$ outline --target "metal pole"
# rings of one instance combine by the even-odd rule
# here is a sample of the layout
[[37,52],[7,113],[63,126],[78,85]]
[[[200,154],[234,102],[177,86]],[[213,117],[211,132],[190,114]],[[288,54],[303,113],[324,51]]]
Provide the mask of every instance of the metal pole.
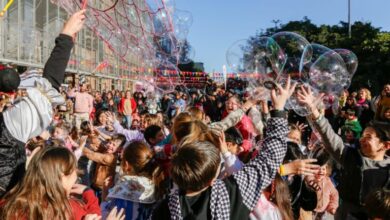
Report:
[[348,0],[348,30],[349,38],[351,38],[351,0]]

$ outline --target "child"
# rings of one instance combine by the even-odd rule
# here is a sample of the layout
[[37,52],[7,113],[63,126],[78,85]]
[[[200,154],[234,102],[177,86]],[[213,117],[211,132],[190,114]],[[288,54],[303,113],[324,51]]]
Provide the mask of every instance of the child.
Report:
[[153,147],[157,145],[165,139],[164,132],[163,134],[162,128],[156,125],[152,125],[148,127],[147,127],[144,132],[144,137],[150,147]]
[[[101,211],[98,203],[98,199],[94,196],[93,190],[89,189],[84,185],[76,184],[77,176],[76,158],[67,148],[47,147],[39,151],[32,159],[27,169],[24,179],[4,197],[5,203],[1,210],[0,219],[59,219],[64,220],[71,219],[80,220],[89,214],[95,214],[100,215]],[[77,199],[71,194],[82,195],[82,199]]]
[[365,200],[365,208],[369,216],[369,220],[383,220],[390,219],[390,191],[383,189],[379,189],[369,194]]
[[125,208],[126,220],[139,219],[148,219],[157,201],[165,194],[163,185],[164,177],[163,173],[154,159],[152,150],[144,143],[135,141],[125,148],[121,165],[124,174],[116,185],[111,189],[106,201],[103,202],[101,206],[102,207],[103,217],[114,207],[121,208]]
[[117,156],[118,149],[122,148],[126,142],[126,138],[122,135],[114,135],[110,141],[105,145],[106,151],[103,153],[95,152],[87,148],[83,148],[83,154],[89,159],[96,162],[96,166],[95,175],[93,176],[92,185],[97,191],[98,195],[103,188],[105,178],[112,177],[110,178],[114,179],[118,155]]
[[360,138],[360,135],[362,131],[362,128],[359,122],[357,117],[355,115],[355,111],[350,109],[350,110],[347,111],[347,114],[344,126],[342,128],[343,133],[348,129],[353,131],[356,135],[356,138]]
[[[214,145],[207,141],[199,142],[191,142],[178,148],[177,152],[173,155],[171,172],[174,183],[178,185],[179,189],[172,194],[166,199],[154,210],[152,219],[247,219],[251,210],[253,209],[260,197],[261,191],[269,185],[274,177],[277,169],[283,158],[286,150],[286,141],[284,137],[287,135],[287,120],[282,116],[286,114],[283,110],[286,101],[291,95],[296,86],[290,86],[290,79],[288,79],[285,89],[278,85],[279,90],[277,95],[275,90],[271,90],[271,96],[276,110],[272,111],[272,118],[268,122],[266,137],[261,151],[254,160],[244,166],[242,170],[223,180],[216,180],[220,166],[220,152]],[[225,142],[220,137],[220,143]]]
[[326,149],[337,162],[342,166],[340,183],[338,187],[340,196],[343,201],[336,213],[336,219],[348,219],[348,217],[361,218],[367,218],[367,214],[363,207],[364,198],[375,189],[382,188],[390,189],[388,182],[389,178],[390,159],[385,157],[387,149],[390,149],[390,126],[386,124],[381,124],[376,122],[368,125],[364,130],[362,136],[359,141],[360,147],[356,149],[352,148],[346,148],[340,136],[336,134],[326,119],[321,116],[316,106],[317,97],[314,97],[311,89],[302,88],[298,93],[298,99],[300,103],[308,106],[312,113],[309,119],[313,120],[314,125],[324,141],[324,145]]
[[80,146],[73,140],[69,134],[69,130],[68,126],[63,123],[62,123],[55,126],[53,131],[52,138],[53,140],[57,140],[61,142],[63,147],[67,148],[68,149],[73,152],[74,148],[76,148]]
[[338,192],[332,182],[329,176],[332,173],[329,173],[331,165],[329,161],[321,166],[319,171],[313,178],[316,184],[320,187],[317,192],[317,206],[314,210],[313,215],[313,219],[325,219],[326,216],[335,214],[339,204],[339,199]]

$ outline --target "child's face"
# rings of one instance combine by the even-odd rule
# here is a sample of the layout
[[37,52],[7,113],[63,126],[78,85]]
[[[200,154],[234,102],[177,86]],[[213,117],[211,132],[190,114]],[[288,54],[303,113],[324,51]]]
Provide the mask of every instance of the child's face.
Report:
[[291,130],[288,134],[288,137],[289,139],[297,144],[301,144],[301,133],[299,131],[295,130]]
[[345,135],[345,139],[347,143],[349,143],[353,142],[355,138],[353,132],[349,131],[350,132],[346,132]]
[[360,139],[360,145],[362,154],[367,157],[372,159],[376,158],[382,154],[386,151],[386,147],[384,142],[381,142],[374,128],[370,127],[367,127],[363,132],[362,136]]
[[155,141],[155,144],[157,144],[164,140],[165,138],[164,134],[161,129],[157,134],[155,138],[154,137]]
[[384,118],[388,120],[390,120],[390,108],[388,109],[384,112]]
[[103,114],[100,114],[98,119],[99,121],[102,125],[106,125],[107,121],[107,115],[105,113],[101,113]]
[[118,149],[120,145],[121,141],[119,140],[112,140],[114,141],[109,141],[106,146],[107,149],[107,153],[111,153],[110,154],[117,152]]
[[321,180],[327,175],[327,166],[326,164],[322,166],[321,166],[316,175],[315,174],[316,179]]
[[68,195],[69,195],[74,184],[76,183],[77,177],[76,169],[74,169],[72,173],[68,175],[63,175],[61,179],[62,185],[64,188],[67,194]]
[[348,120],[352,120],[355,119],[355,114],[351,113],[347,113],[347,118]]
[[239,145],[235,143],[231,142],[227,142],[226,144],[227,144],[228,151],[235,155],[238,155],[240,152]]
[[62,129],[57,127],[54,129],[53,136],[53,138],[56,139],[60,139],[64,138],[63,135],[64,137],[64,133]]

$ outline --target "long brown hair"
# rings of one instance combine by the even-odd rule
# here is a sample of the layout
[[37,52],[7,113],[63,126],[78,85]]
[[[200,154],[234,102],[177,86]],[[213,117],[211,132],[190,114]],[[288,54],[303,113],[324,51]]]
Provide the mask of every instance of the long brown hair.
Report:
[[159,199],[163,197],[165,193],[165,189],[164,184],[165,177],[163,171],[153,157],[154,157],[153,151],[143,142],[136,141],[129,144],[125,149],[123,153],[122,167],[125,167],[124,164],[126,161],[130,166],[132,170],[128,171],[131,175],[142,176],[151,179],[155,186],[156,198]]
[[282,216],[282,220],[292,220],[295,218],[294,217],[291,204],[290,194],[289,189],[287,183],[283,180],[279,174],[276,174],[275,178],[271,185],[267,189],[271,192],[271,196],[270,201],[274,203],[278,208]]
[[67,220],[73,218],[72,211],[66,192],[62,185],[62,176],[71,174],[76,168],[76,158],[68,149],[57,147],[46,147],[37,153],[30,162],[23,180],[8,193],[6,195],[4,199],[6,202],[0,213],[1,219],[32,219],[53,220],[51,219]]

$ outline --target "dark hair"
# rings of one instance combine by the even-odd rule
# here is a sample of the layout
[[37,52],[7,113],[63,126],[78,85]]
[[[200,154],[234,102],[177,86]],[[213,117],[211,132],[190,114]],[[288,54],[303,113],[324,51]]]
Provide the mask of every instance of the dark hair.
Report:
[[139,176],[143,176],[151,179],[155,185],[156,195],[158,200],[163,197],[165,193],[165,189],[164,184],[165,177],[163,171],[153,157],[153,152],[144,142],[136,141],[131,143],[124,149],[123,156],[123,161],[122,163],[126,161],[130,166],[132,170],[132,174]]
[[159,131],[160,132],[162,130],[160,126],[155,125],[151,125],[147,127],[144,132],[144,137],[147,142],[147,143],[152,144],[149,140],[155,138]]
[[80,135],[85,136],[83,135],[88,135],[92,134],[92,132],[90,128],[90,124],[89,126],[90,123],[87,121],[83,121],[80,125]]
[[243,138],[239,130],[234,127],[231,127],[225,131],[225,141],[228,142],[234,143],[238,145],[241,145],[243,141]]
[[101,125],[101,122],[99,120],[100,115],[103,114],[107,113],[109,111],[106,109],[102,109],[100,110],[96,113],[95,120],[95,125]]
[[181,146],[173,156],[172,161],[172,166],[171,173],[173,181],[178,185],[181,190],[192,192],[196,192],[208,186],[212,180],[216,177],[218,169],[220,165],[220,153],[217,147],[215,147],[212,143],[208,142],[194,142]]
[[299,148],[298,144],[297,144],[294,142],[288,141],[287,144],[287,151],[283,161],[286,162],[292,161],[297,159],[301,159],[305,158],[305,157]]
[[372,218],[390,219],[390,191],[385,189],[380,189],[370,193],[366,198],[365,201],[365,208],[367,212],[369,217]]
[[385,122],[373,121],[371,121],[367,126],[366,128],[369,127],[373,128],[376,132],[380,140],[384,142],[386,141],[390,141],[390,124]]
[[111,138],[111,141],[114,141],[119,140],[120,142],[119,148],[123,147],[126,142],[126,137],[122,134],[115,134],[117,135],[113,135]]
[[325,148],[321,147],[316,147],[318,148],[313,149],[312,154],[312,158],[317,159],[317,163],[316,161],[315,164],[322,166],[326,164],[330,161],[330,156],[328,152],[326,152]]

